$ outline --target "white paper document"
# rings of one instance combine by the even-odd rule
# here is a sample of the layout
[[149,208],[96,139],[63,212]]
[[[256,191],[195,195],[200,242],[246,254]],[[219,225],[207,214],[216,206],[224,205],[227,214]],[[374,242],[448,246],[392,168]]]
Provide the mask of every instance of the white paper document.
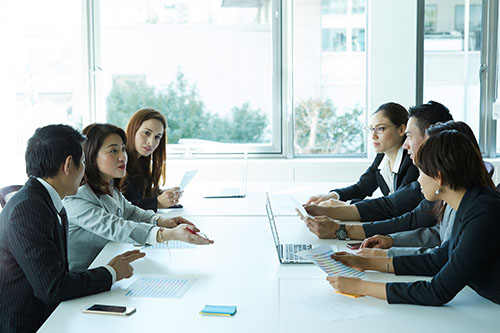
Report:
[[330,246],[326,245],[322,245],[315,248],[298,252],[296,255],[309,260],[318,266],[329,275],[334,275],[338,276],[351,277],[362,278],[366,273],[358,271],[335,260],[330,257],[334,252]]
[[185,188],[190,182],[198,172],[198,170],[188,170],[184,175],[179,186],[181,191],[183,191]]
[[300,202],[298,202],[295,198],[290,195],[288,195],[289,198],[292,202],[296,209],[298,209],[301,214],[305,217],[310,218],[315,218],[309,214]]
[[163,243],[158,243],[154,245],[147,245],[142,247],[141,249],[181,249],[196,248],[196,245],[181,241],[177,240],[173,240]]
[[187,291],[194,284],[195,280],[182,279],[163,276],[150,276],[146,277],[141,277],[130,286],[125,296],[140,297],[167,298],[181,298]]
[[304,308],[309,312],[314,314],[329,322],[333,322],[343,320],[349,320],[385,314],[386,312],[374,306],[366,304],[360,299],[350,299],[338,294],[331,293],[331,294],[323,296],[311,297],[304,299],[295,301],[295,304]]

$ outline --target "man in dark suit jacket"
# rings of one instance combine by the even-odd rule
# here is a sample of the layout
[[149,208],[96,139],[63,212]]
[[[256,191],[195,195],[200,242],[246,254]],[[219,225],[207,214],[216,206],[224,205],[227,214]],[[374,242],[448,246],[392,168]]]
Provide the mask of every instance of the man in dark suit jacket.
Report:
[[71,127],[62,125],[50,125],[37,130],[28,143],[26,154],[26,168],[29,179],[21,190],[13,196],[0,214],[0,332],[34,332],[41,326],[61,301],[109,290],[114,282],[132,275],[130,263],[145,255],[137,251],[131,251],[113,258],[107,265],[90,270],[74,273],[68,271],[67,252],[67,219],[61,199],[76,192],[82,178],[85,167],[81,144],[85,138]]

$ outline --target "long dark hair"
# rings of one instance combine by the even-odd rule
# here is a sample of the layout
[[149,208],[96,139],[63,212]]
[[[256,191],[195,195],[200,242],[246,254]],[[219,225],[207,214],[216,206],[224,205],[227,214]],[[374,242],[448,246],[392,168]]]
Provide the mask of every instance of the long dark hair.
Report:
[[[143,197],[149,197],[160,194],[160,176],[164,185],[165,182],[165,170],[166,150],[167,139],[166,130],[167,125],[165,117],[157,110],[150,108],[145,108],[137,111],[129,120],[126,131],[126,134],[129,140],[126,147],[129,158],[127,166],[127,179],[137,186],[141,192]],[[152,119],[160,121],[165,129],[157,149],[149,156],[145,157],[143,156],[137,157],[135,146],[135,136],[143,122]]]
[[484,165],[481,154],[474,143],[465,135],[455,130],[445,130],[432,136],[425,141],[417,152],[415,160],[417,166],[422,172],[430,177],[435,178],[440,177],[443,184],[447,186],[452,190],[464,189],[466,190],[478,186],[495,188],[493,182]]
[[[97,165],[97,155],[105,139],[112,134],[118,134],[125,145],[127,141],[125,133],[121,128],[111,124],[103,124],[93,123],[84,128],[83,133],[87,138],[83,145],[86,162],[85,172],[83,182],[88,184],[92,189],[94,193],[98,195],[111,194],[109,190],[109,184],[101,178],[101,173]],[[119,190],[119,180],[115,179],[113,183]]]

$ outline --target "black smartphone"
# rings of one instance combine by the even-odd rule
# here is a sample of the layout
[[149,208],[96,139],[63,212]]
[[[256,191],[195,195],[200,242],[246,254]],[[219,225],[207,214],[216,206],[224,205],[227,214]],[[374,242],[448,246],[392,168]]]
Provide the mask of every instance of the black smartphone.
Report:
[[127,316],[133,314],[136,310],[136,308],[132,307],[121,306],[111,305],[97,304],[95,304],[81,310],[82,312],[87,313],[108,314],[112,315],[116,315]]
[[354,243],[347,243],[347,248],[355,250],[359,249],[362,243],[363,242],[356,242]]

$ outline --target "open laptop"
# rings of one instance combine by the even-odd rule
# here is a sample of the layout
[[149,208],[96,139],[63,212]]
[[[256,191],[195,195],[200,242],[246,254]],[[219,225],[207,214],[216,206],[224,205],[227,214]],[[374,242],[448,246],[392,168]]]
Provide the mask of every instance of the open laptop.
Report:
[[247,190],[248,165],[248,154],[246,151],[243,156],[244,169],[243,174],[243,181],[241,186],[231,187],[216,187],[210,190],[211,191],[203,196],[205,198],[243,198],[246,196]]
[[272,211],[271,205],[268,193],[266,191],[266,209],[269,222],[271,229],[277,252],[280,263],[285,264],[307,264],[312,262],[296,255],[296,253],[305,250],[311,249],[313,245],[309,244],[281,244],[279,238],[275,222],[274,215]]

